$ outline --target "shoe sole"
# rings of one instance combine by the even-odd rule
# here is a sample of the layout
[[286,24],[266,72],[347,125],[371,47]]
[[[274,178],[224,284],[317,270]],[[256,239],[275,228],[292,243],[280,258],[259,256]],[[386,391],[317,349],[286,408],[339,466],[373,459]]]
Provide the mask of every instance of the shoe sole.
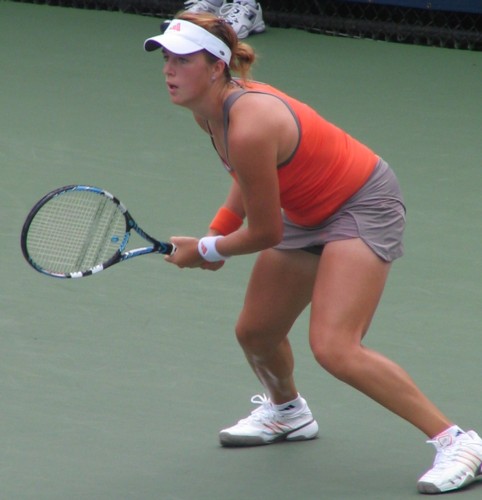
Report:
[[252,27],[249,31],[249,34],[258,34],[262,33],[266,30],[266,26],[264,22],[265,21],[262,21]]
[[252,35],[264,33],[266,29],[265,23],[261,22],[251,28],[248,32],[243,35],[244,34],[237,34],[239,40],[245,39]]
[[438,494],[461,489],[466,487],[475,481],[475,477],[471,475],[467,475],[462,482],[450,488],[440,489],[442,488],[437,487],[434,483],[421,481],[417,483],[417,489],[419,493],[434,494]]
[[221,431],[219,435],[220,443],[223,447],[245,447],[266,445],[284,441],[302,441],[315,439],[318,435],[319,428],[316,421],[314,420],[302,427],[285,434],[274,436],[268,440],[259,436],[241,436],[231,434],[225,431]]
[[442,491],[432,483],[422,482],[418,482],[417,485],[417,489],[419,493],[431,494],[435,494],[442,493]]

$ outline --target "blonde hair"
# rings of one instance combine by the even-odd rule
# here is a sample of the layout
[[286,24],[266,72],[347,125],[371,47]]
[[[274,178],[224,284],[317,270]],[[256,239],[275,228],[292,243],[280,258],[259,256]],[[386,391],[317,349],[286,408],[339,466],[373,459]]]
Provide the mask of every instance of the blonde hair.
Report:
[[[244,42],[240,42],[234,30],[225,20],[210,13],[192,13],[185,11],[180,11],[175,17],[195,24],[203,28],[224,42],[230,49],[232,54],[229,66],[226,66],[225,75],[227,81],[231,80],[231,71],[237,74],[242,80],[246,81],[251,76],[251,68],[256,59],[256,55],[254,49],[248,44]],[[205,51],[208,60],[215,61],[217,58]]]

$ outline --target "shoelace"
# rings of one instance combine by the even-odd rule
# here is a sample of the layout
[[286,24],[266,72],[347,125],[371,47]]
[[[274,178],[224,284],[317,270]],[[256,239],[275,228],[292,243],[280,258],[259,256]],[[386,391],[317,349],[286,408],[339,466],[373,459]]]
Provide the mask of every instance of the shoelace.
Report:
[[267,419],[272,419],[275,415],[275,411],[271,404],[270,399],[264,394],[256,394],[251,399],[251,403],[259,405],[258,407],[252,411],[250,415],[247,419],[243,419],[243,421],[253,419],[257,421],[261,421]]
[[451,445],[445,447],[441,447],[437,440],[428,440],[427,443],[434,444],[436,448],[437,452],[434,461],[433,465],[438,469],[443,469],[453,465],[453,461],[456,461],[465,465],[467,465],[468,460],[463,451],[461,454],[461,445],[465,442],[462,440]]
[[437,452],[432,466],[439,468],[443,468],[451,464],[450,459],[454,454],[454,450],[455,446],[451,446],[444,448],[441,447],[437,440],[427,440],[425,443],[432,444],[436,447]]

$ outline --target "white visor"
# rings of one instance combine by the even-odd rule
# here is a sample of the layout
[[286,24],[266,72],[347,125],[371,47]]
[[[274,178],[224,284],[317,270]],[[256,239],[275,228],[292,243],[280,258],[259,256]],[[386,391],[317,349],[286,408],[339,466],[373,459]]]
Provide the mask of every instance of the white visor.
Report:
[[203,28],[193,23],[184,20],[174,19],[163,34],[149,38],[144,43],[144,49],[147,51],[152,51],[162,47],[175,54],[185,55],[205,50],[222,60],[229,66],[231,55],[231,51],[227,45],[221,40]]

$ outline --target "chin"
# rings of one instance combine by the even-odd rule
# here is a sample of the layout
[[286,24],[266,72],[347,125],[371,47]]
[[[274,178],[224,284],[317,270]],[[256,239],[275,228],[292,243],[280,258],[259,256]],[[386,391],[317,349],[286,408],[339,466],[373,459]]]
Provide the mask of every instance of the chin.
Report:
[[178,105],[182,105],[183,100],[178,96],[170,94],[170,99],[171,103]]

